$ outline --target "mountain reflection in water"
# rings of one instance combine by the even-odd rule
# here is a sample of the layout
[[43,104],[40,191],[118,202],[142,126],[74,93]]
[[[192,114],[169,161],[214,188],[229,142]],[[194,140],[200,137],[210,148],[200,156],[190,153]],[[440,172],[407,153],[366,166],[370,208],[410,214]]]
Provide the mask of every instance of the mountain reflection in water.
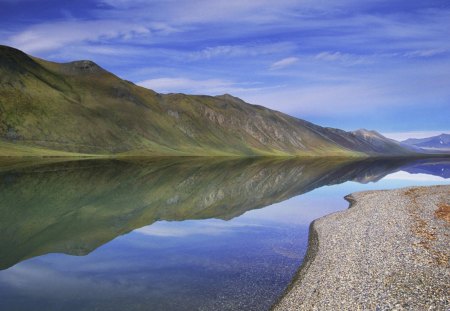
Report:
[[[163,236],[164,232],[155,233],[162,221],[175,221],[171,234],[180,235],[190,224],[189,220],[223,219],[231,220],[251,210],[258,209],[301,195],[323,186],[340,184],[349,181],[361,183],[376,182],[388,174],[400,171],[412,173],[431,174],[447,178],[450,164],[446,159],[415,160],[397,159],[386,160],[312,159],[307,160],[254,158],[230,160],[224,159],[198,159],[184,158],[176,159],[157,158],[142,160],[90,160],[59,162],[0,162],[0,270],[10,271],[20,268],[22,264],[9,268],[27,259],[51,253],[84,256],[122,235],[132,231],[133,242],[144,239],[146,234]],[[226,301],[222,307],[208,301],[187,303],[183,306],[173,305],[161,298],[150,301],[144,298],[131,309],[144,309],[150,306],[154,309],[222,308],[227,309],[267,309],[283,291],[301,261],[305,249],[297,253],[272,245],[271,249],[289,259],[288,273],[266,290],[274,293],[262,304],[236,297],[242,304]],[[14,291],[9,286],[1,295],[0,307],[21,309],[27,306],[18,307],[5,296]],[[208,226],[195,228],[199,232],[215,229],[218,235],[224,230],[221,222],[210,221]],[[167,261],[175,260],[178,245],[163,255]],[[97,307],[107,305],[85,304],[79,299],[78,309]],[[64,304],[44,304],[42,309],[57,309]],[[210,299],[219,301],[220,292],[213,292]],[[252,238],[265,239],[262,231]],[[206,245],[225,242],[202,241]],[[2,272],[0,272],[0,292],[2,292]],[[247,236],[251,236],[259,228],[255,227]],[[123,246],[115,251],[127,252]],[[251,262],[247,262],[247,270],[251,269]],[[192,300],[200,299],[191,293]],[[169,279],[171,271],[166,271],[166,275]],[[257,295],[252,300],[263,299]],[[205,271],[196,271],[198,276]],[[139,238],[133,234],[142,233]],[[173,289],[178,286],[171,282]],[[36,301],[36,296],[28,302]],[[213,279],[208,273],[205,277]]]

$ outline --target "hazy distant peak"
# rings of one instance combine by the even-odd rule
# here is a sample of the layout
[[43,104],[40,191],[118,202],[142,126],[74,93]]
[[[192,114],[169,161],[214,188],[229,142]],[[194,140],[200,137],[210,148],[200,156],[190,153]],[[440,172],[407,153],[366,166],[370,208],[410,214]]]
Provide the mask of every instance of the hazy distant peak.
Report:
[[403,141],[405,143],[411,143],[418,142],[429,141],[435,139],[450,139],[450,134],[442,133],[442,134],[435,136],[423,138],[409,138]]
[[439,135],[431,137],[423,138],[410,138],[406,140],[405,139],[402,143],[422,148],[443,149],[449,150],[450,148],[450,134],[443,133]]

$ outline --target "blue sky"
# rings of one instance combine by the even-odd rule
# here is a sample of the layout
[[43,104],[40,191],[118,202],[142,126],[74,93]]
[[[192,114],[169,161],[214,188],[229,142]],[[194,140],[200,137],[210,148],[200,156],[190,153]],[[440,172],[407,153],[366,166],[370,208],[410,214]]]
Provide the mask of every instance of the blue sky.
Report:
[[263,105],[326,126],[331,126],[350,130],[360,128],[375,129],[383,133],[404,133],[390,135],[394,137],[419,136],[450,131],[450,1],[346,0],[247,0],[187,0],[96,0],[78,1],[56,0],[0,0],[0,43],[21,49],[30,54],[55,61],[63,62],[81,59],[90,59],[121,77],[160,92],[178,92],[214,95],[228,93],[238,96],[251,103]]

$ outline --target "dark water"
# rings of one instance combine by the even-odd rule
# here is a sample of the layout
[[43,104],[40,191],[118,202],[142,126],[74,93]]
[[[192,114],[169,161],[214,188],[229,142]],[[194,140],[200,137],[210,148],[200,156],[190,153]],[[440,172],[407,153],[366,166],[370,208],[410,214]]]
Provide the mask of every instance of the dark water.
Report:
[[416,185],[450,184],[450,160],[440,159],[416,160],[386,160],[353,162],[341,160],[281,160],[259,159],[231,160],[153,159],[144,161],[79,161],[52,163],[32,163],[0,162],[0,310],[268,310],[283,292],[302,262],[307,246],[309,223],[319,217],[348,207],[342,196],[356,191],[394,188]]

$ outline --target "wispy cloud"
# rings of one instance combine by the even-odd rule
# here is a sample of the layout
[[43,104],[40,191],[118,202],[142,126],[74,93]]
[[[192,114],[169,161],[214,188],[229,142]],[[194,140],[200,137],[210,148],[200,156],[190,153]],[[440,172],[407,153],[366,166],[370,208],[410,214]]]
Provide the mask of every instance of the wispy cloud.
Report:
[[293,65],[299,61],[299,58],[295,57],[290,57],[279,60],[273,63],[270,67],[271,70],[276,70],[292,66]]
[[[235,22],[267,23],[266,22],[278,20],[285,15],[285,10],[299,5],[296,0],[280,0],[275,2],[270,0],[264,0],[242,1],[237,0],[219,1],[198,0],[184,1],[176,1],[172,0],[166,1],[144,1],[140,0],[136,1],[120,0],[104,0],[103,2],[119,9],[126,9],[132,12],[136,17],[143,16],[151,16],[155,19],[169,21],[174,24],[209,23],[213,22],[228,23],[231,19]],[[157,12],[157,14],[152,14],[149,10]]]
[[370,62],[368,56],[361,56],[353,54],[337,52],[330,52],[326,51],[328,52],[323,52],[316,54],[314,58],[315,60],[331,62],[339,62],[346,65],[351,65],[366,64]]
[[433,49],[417,50],[404,53],[404,56],[411,57],[430,57],[443,54],[448,52],[448,50],[447,49],[439,48],[437,49]]
[[197,80],[188,78],[170,78],[166,77],[164,78],[158,78],[145,80],[137,83],[139,85],[162,93],[183,92],[193,94],[198,94],[217,95],[227,93],[233,93],[254,92],[262,89],[254,86],[256,85],[240,84],[229,81],[218,79]]
[[387,107],[393,103],[386,94],[383,94],[384,90],[363,83],[355,84],[339,84],[317,85],[302,86],[282,88],[278,90],[269,90],[265,92],[253,94],[243,97],[248,101],[252,103],[261,105],[305,118],[328,115],[333,115],[338,118],[347,114],[359,114],[363,112],[368,112],[383,107]]
[[68,21],[53,23],[40,24],[30,27],[22,32],[12,36],[8,39],[8,43],[13,46],[31,53],[42,51],[54,50],[65,46],[69,44],[78,43],[88,41],[97,41],[117,39],[124,40],[128,40],[135,37],[141,37],[150,35],[150,29],[146,27],[137,24],[102,20],[104,21]]
[[207,47],[199,51],[196,51],[190,54],[190,57],[194,60],[205,59],[209,59],[221,57],[249,57],[254,56],[267,55],[290,52],[296,48],[296,45],[290,42],[276,42],[278,43],[266,44],[262,44],[258,43],[243,45],[222,45],[210,47]]
[[155,223],[150,226],[147,226],[134,231],[138,233],[151,236],[168,237],[184,237],[194,235],[219,235],[236,232],[239,229],[245,230],[249,228],[261,227],[261,225],[243,223],[229,222],[218,220],[208,220],[199,222],[194,221],[174,222],[169,222],[163,221]]

